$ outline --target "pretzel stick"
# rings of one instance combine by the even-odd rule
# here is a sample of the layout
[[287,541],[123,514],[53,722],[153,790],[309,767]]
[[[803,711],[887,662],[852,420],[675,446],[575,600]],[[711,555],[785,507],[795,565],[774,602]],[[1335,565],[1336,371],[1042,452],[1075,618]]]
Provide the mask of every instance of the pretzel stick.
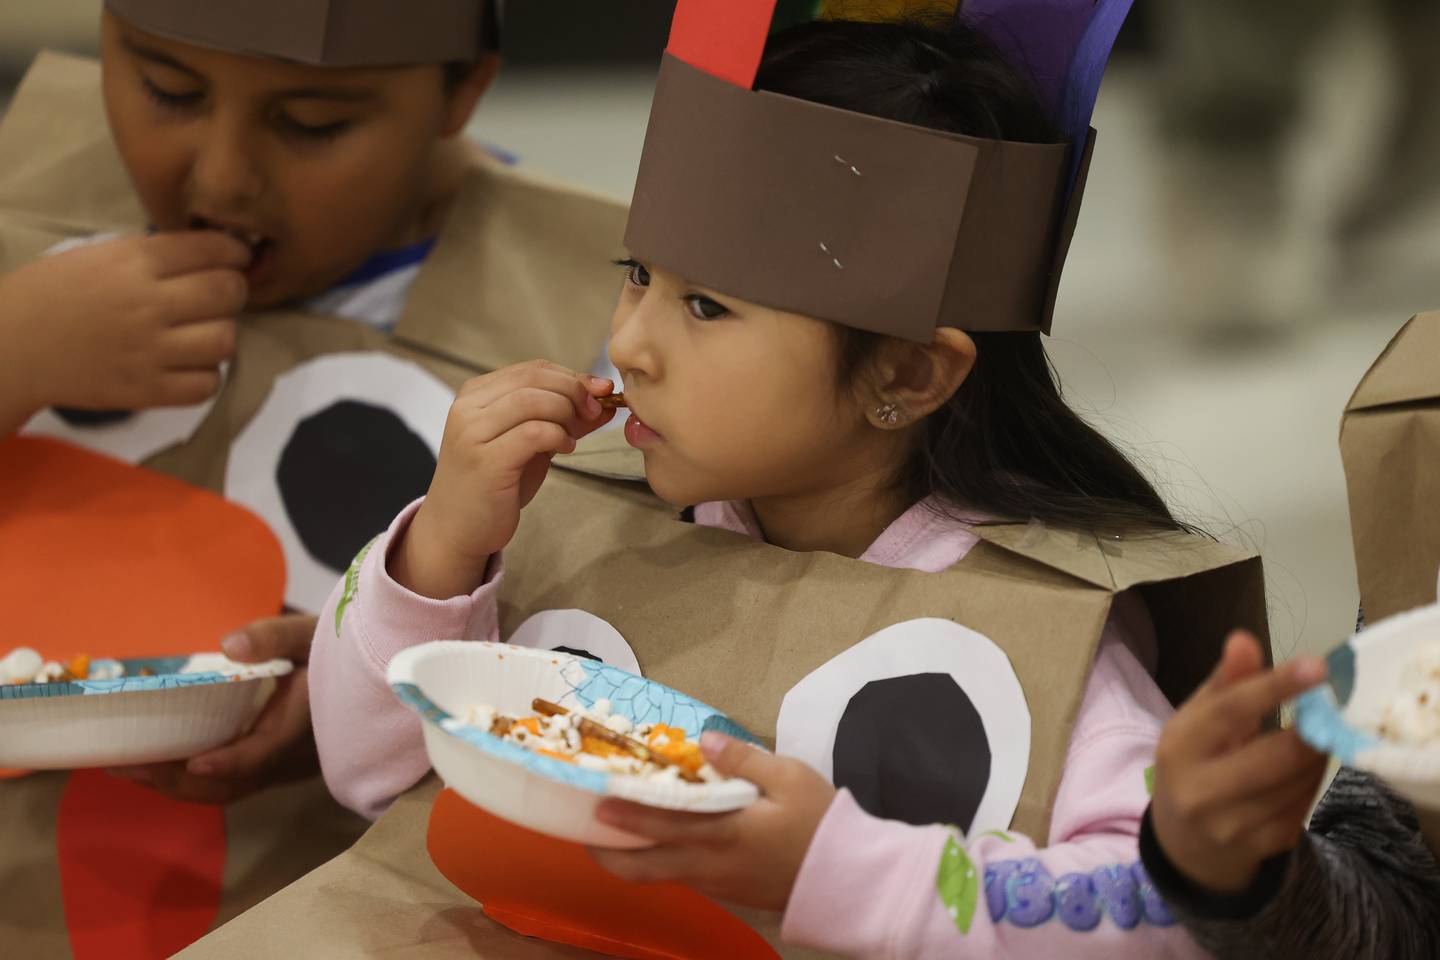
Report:
[[[644,743],[612,730],[581,715],[578,728],[582,736],[591,737],[616,747],[636,758],[663,767],[676,766],[669,759],[657,753]],[[545,716],[568,715],[570,710],[545,700],[537,698],[532,701],[532,709]],[[689,782],[700,783],[702,778],[680,767],[680,778]]]
[[621,392],[598,398],[603,409],[608,410],[613,410],[619,408],[628,408],[628,404],[625,397],[625,393]]

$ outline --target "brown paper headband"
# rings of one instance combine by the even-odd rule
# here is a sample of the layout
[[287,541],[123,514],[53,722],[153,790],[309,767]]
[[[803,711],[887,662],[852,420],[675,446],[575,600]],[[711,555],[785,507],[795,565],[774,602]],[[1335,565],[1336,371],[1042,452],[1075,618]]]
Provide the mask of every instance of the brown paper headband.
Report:
[[1069,170],[1069,144],[1026,144],[978,139],[900,123],[727,83],[667,53],[661,68],[625,240],[633,255],[722,292],[760,304],[920,342],[930,342],[938,325],[977,331],[1049,331],[1056,287],[1083,191],[1083,177],[1062,211]]
[[186,0],[104,0],[112,12],[135,27],[166,38],[213,49],[331,67],[389,66],[408,64],[475,61],[498,44],[498,24],[494,0]]

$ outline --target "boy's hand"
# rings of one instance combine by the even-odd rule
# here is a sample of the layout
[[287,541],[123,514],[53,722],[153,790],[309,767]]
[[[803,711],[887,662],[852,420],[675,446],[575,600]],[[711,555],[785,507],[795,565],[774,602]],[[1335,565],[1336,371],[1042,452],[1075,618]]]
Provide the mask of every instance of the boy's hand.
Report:
[[30,411],[56,405],[90,409],[135,409],[196,404],[215,394],[220,382],[218,366],[232,355],[235,341],[234,317],[242,310],[249,294],[243,271],[250,261],[250,250],[240,241],[215,231],[162,234],[109,241],[42,258],[0,279],[0,330],[8,360],[4,376],[13,379],[16,400]]
[[225,654],[238,662],[259,663],[274,659],[289,659],[296,665],[293,673],[278,679],[276,690],[251,729],[233,742],[182,762],[162,763],[110,770],[112,774],[139,782],[173,798],[197,803],[228,804],[268,787],[303,779],[319,772],[318,756],[311,726],[306,665],[317,619],[309,615],[288,615],[255,622],[221,643]]
[[591,850],[592,857],[604,868],[622,878],[640,883],[670,881],[685,883],[707,895],[763,909],[784,910],[815,833],[835,797],[836,790],[823,776],[799,760],[775,756],[721,734],[707,733],[700,738],[703,753],[718,773],[746,778],[760,787],[761,796],[752,806],[730,813],[706,814],[664,810],[622,800],[606,799],[597,810],[598,821],[653,840],[659,845],[637,851]]
[[390,572],[398,582],[419,595],[442,600],[471,593],[483,582],[490,557],[508,544],[518,525],[520,512],[536,495],[554,454],[572,452],[578,440],[611,420],[614,411],[604,411],[596,398],[609,394],[614,384],[543,361],[532,361],[473,379],[463,386],[449,413],[433,480],[426,499],[390,559]]
[[1251,886],[1263,860],[1295,847],[1326,768],[1326,758],[1307,747],[1292,729],[1261,734],[1262,723],[1286,700],[1325,680],[1325,663],[1314,658],[1298,658],[1272,670],[1264,670],[1261,649],[1252,635],[1238,631],[1229,638],[1219,667],[1165,726],[1158,748],[1151,818],[1156,838],[1172,864],[1195,884],[1217,894],[1236,894]]

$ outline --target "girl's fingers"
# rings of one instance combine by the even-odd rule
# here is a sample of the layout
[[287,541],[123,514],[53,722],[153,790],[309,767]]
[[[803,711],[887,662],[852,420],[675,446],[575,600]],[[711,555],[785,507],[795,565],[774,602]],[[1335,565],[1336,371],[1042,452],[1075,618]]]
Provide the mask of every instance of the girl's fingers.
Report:
[[1320,787],[1322,776],[1309,779],[1302,783],[1292,785],[1288,792],[1277,792],[1270,797],[1273,807],[1255,810],[1253,824],[1245,834],[1242,842],[1251,853],[1260,858],[1267,858],[1293,848],[1308,822],[1310,811]]
[[1239,680],[1211,693],[1191,714],[1196,745],[1203,754],[1212,755],[1257,732],[1267,717],[1274,715],[1285,701],[1323,681],[1325,676],[1324,662],[1312,657],[1301,657],[1270,670]]
[[660,809],[622,800],[608,799],[597,808],[597,820],[621,830],[648,838],[659,844],[724,844],[733,840],[735,833],[735,818],[729,814],[697,813]]
[[1216,759],[1207,766],[1207,781],[1215,791],[1236,795],[1257,794],[1273,788],[1303,780],[1308,781],[1317,763],[1323,766],[1324,759],[1305,744],[1293,729],[1268,733],[1251,741],[1232,753]]
[[1213,677],[1216,682],[1217,689],[1224,689],[1243,679],[1254,676],[1265,669],[1265,662],[1263,650],[1258,640],[1251,632],[1244,630],[1235,630],[1229,635],[1219,664]]
[[234,352],[236,335],[234,321],[221,319],[184,324],[167,330],[159,340],[158,353],[163,368],[175,370],[189,370],[218,367],[220,363],[231,358]]
[[464,441],[469,444],[489,443],[523,425],[533,421],[547,422],[562,429],[572,438],[589,424],[578,420],[570,398],[544,389],[525,387],[507,394],[474,416],[463,434]]
[[552,422],[532,420],[518,425],[493,441],[489,448],[498,462],[513,465],[516,470],[522,471],[537,456],[553,455],[572,452],[577,442],[565,428]]
[[692,879],[696,853],[693,849],[682,846],[659,846],[635,851],[590,849],[591,856],[602,868],[622,879],[637,883],[682,882]]
[[592,392],[591,378],[547,361],[535,361],[530,363],[512,366],[469,382],[462,388],[458,402],[471,410],[479,410],[491,406],[508,394],[523,388],[540,388],[570,398],[576,415],[584,419],[597,417],[601,409]]
[[1208,810],[1195,820],[1206,825],[1206,833],[1223,844],[1240,844],[1272,822],[1303,823],[1319,787],[1319,779],[1308,773],[1263,790],[1249,791],[1242,795],[1232,794],[1201,802],[1199,806]]

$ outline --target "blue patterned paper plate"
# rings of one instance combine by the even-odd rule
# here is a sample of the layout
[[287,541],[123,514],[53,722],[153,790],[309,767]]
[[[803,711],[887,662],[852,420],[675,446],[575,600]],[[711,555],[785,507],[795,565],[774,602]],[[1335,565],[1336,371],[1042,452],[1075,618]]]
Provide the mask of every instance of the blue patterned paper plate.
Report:
[[[204,655],[224,668],[181,674],[191,657],[122,659],[128,675],[112,680],[89,680],[36,684],[8,684],[0,687],[0,767],[38,770],[120,766],[184,759],[229,742],[249,728],[274,687],[275,679],[294,670],[288,660],[238,667],[218,655]],[[141,669],[153,671],[153,676],[138,676]]]
[[[118,661],[124,668],[124,675],[116,679],[14,684],[0,685],[0,702],[27,699],[153,691],[281,676],[290,673],[294,666],[287,660],[254,665],[239,673],[224,673],[217,671],[181,673],[190,657],[163,657],[122,659]],[[147,669],[151,676],[139,675]]]
[[532,701],[538,697],[569,707],[591,708],[602,699],[610,701],[613,711],[637,723],[660,723],[685,729],[691,737],[713,730],[757,744],[753,736],[716,709],[668,687],[605,664],[566,653],[489,643],[442,641],[407,649],[392,660],[387,677],[396,696],[425,720],[426,744],[433,764],[446,783],[474,803],[532,829],[599,845],[636,846],[607,834],[593,819],[593,807],[607,795],[660,807],[703,812],[720,812],[742,808],[759,797],[753,783],[736,779],[704,784],[656,780],[587,769],[530,751],[517,744],[465,723],[462,717],[470,706],[486,705],[512,715],[530,715]]

